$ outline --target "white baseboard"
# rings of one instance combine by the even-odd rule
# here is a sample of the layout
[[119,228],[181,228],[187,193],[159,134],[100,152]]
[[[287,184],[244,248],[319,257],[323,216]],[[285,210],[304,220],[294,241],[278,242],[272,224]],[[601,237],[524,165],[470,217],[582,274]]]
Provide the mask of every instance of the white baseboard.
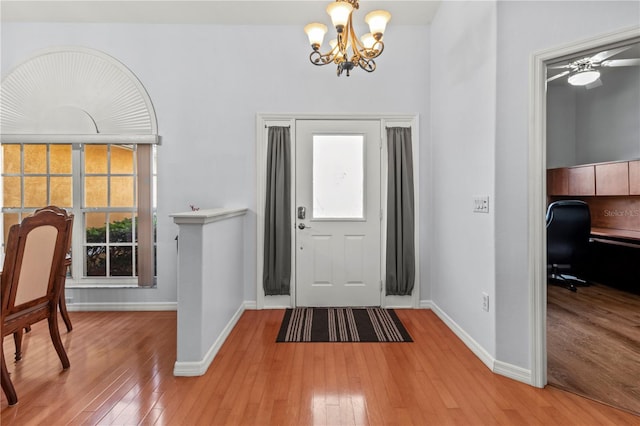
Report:
[[520,367],[507,363],[501,361],[495,360],[493,372],[504,376],[533,386],[533,382],[532,377],[531,370]]
[[434,303],[432,301],[432,309],[434,312],[465,344],[491,371],[493,371],[495,359],[478,343],[449,316]]
[[531,371],[508,363],[497,360],[488,352],[465,331],[450,317],[432,301],[421,301],[421,306],[428,307],[433,310],[436,314],[463,342],[467,346],[492,372],[527,384],[532,385]]
[[420,300],[419,304],[419,308],[423,309],[427,309],[431,310],[433,307],[433,302],[430,300]]
[[89,312],[98,311],[177,311],[177,302],[129,302],[123,303],[71,303],[67,304],[67,310],[74,312],[81,312],[85,311]]
[[257,310],[257,302],[254,300],[250,301],[244,301],[243,303],[246,311],[247,310]]
[[199,361],[175,361],[173,375],[175,376],[200,376],[205,374],[211,363],[240,318],[245,309],[245,302],[243,302],[206,353],[203,359]]
[[412,295],[407,296],[385,295],[383,298],[383,307],[390,309],[411,309],[415,308],[414,303],[414,299]]

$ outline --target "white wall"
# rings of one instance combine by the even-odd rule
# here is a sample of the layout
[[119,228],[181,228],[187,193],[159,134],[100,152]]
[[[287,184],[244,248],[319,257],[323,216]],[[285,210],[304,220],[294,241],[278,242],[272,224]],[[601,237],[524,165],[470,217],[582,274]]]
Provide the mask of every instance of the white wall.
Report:
[[[257,112],[376,113],[416,113],[420,115],[421,143],[428,142],[429,90],[429,31],[427,26],[390,26],[385,34],[386,50],[377,62],[378,68],[372,75],[355,69],[350,77],[337,78],[333,66],[317,67],[308,62],[310,47],[301,26],[257,26],[9,23],[3,23],[1,29],[2,57],[1,70],[3,74],[38,49],[58,45],[80,45],[100,50],[115,57],[131,69],[147,89],[156,109],[162,142],[158,152],[158,289],[102,289],[69,291],[75,302],[95,303],[176,302],[176,243],[177,227],[167,215],[188,210],[191,203],[202,208],[247,206],[245,241],[241,243],[245,251],[244,300],[255,300],[255,220],[256,186],[255,163],[255,121]],[[429,295],[427,284],[422,282],[422,295]],[[411,55],[400,47],[413,46]]]
[[547,168],[552,168],[572,166],[577,164],[576,159],[576,95],[575,88],[567,84],[548,86],[547,96]]
[[496,277],[497,310],[496,315],[496,356],[501,361],[530,369],[530,347],[528,253],[528,208],[527,203],[528,173],[529,61],[532,53],[629,27],[640,25],[640,2],[590,1],[544,2],[505,1],[498,4],[497,103],[496,167],[495,171]]
[[590,90],[577,90],[576,103],[577,119],[576,126],[577,160],[579,164],[598,162],[635,159],[640,158],[640,67],[606,69],[601,78],[603,85]]
[[[432,124],[431,178],[432,198],[428,208],[431,213],[431,238],[429,242],[431,253],[430,279],[433,302],[492,356],[495,356],[495,308],[494,207],[495,132],[496,118],[496,2],[444,2],[432,24],[431,120]],[[473,213],[473,197],[477,195],[488,195],[490,199],[489,213]],[[490,295],[490,311],[486,312],[482,310],[482,292]]]

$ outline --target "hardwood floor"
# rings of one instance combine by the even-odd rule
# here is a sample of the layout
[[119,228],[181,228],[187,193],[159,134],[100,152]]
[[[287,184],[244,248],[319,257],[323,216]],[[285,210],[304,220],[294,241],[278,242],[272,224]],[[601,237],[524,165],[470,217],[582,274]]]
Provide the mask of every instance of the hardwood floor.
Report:
[[174,312],[114,313],[70,313],[75,328],[62,336],[71,361],[70,370],[62,371],[44,323],[37,324],[24,338],[23,358],[17,365],[12,362],[13,339],[5,339],[4,346],[20,403],[10,408],[3,394],[1,401],[2,425],[59,424],[281,425],[475,425],[490,424],[513,425],[639,425],[639,417],[554,388],[538,389],[491,373],[430,310],[397,310],[399,316],[414,339],[414,343],[274,343],[283,310],[245,311],[206,374],[200,377],[176,377],[172,375],[176,343],[176,316]]
[[597,284],[587,287],[579,287],[575,294],[561,287],[548,286],[547,339],[548,365],[548,379],[549,383],[608,404],[627,409],[640,415],[640,296]]

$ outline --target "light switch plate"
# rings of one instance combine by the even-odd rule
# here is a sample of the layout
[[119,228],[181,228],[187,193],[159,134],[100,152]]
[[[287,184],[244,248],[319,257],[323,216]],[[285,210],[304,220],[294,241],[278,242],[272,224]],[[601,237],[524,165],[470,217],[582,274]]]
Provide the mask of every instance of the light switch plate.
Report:
[[489,213],[489,196],[474,196],[473,199],[473,212],[482,213]]

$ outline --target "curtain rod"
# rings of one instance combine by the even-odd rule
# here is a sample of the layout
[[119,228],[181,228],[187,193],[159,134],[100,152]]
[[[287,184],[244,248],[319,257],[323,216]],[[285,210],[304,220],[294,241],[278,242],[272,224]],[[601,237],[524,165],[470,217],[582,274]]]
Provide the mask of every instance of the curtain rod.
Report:
[[286,126],[269,126],[265,124],[264,128],[265,126],[265,128],[274,127],[284,127],[288,128],[292,127],[290,125]]

